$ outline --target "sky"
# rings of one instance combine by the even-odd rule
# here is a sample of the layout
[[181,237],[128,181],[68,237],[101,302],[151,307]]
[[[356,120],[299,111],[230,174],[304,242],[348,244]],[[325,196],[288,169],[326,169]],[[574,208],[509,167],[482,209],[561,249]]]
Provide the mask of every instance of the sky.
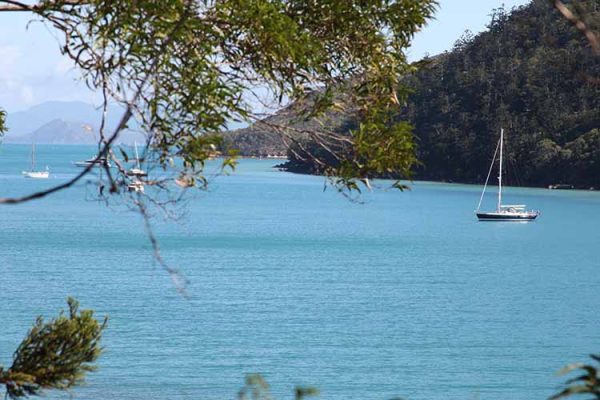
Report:
[[[19,13],[0,13],[0,107],[9,112],[17,112],[47,101],[82,101],[96,105],[100,100],[99,96],[93,93],[78,79],[79,75],[67,58],[60,54],[58,40],[54,33],[39,22],[29,23],[31,15]],[[427,54],[434,55],[450,49],[466,29],[476,33],[484,30],[492,10],[503,5],[508,8],[525,4],[530,0],[439,0],[440,6],[434,20],[430,21],[427,27],[418,33],[408,54],[410,60],[418,60]]]

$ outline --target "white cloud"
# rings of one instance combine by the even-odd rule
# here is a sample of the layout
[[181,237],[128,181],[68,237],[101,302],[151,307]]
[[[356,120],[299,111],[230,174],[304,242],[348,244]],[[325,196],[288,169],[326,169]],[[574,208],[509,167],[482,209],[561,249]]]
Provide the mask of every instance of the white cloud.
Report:
[[56,39],[49,28],[42,24],[27,25],[32,16],[12,15],[0,15],[0,107],[9,112],[16,112],[46,101],[59,100],[77,100],[90,102],[94,99],[91,93],[84,83],[78,81],[79,73],[68,58],[61,54]]
[[78,79],[79,73],[73,66],[72,62],[58,52],[49,59],[41,60],[36,57],[25,44],[20,46],[0,43],[0,107],[10,112],[22,110],[46,101],[79,101],[90,102],[94,100],[92,92]]

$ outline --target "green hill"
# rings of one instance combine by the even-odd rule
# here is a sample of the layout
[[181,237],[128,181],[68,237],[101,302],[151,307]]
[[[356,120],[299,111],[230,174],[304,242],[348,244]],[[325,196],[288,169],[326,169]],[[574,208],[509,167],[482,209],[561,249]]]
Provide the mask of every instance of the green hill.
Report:
[[[418,157],[422,164],[416,169],[414,179],[483,183],[502,127],[507,131],[508,184],[543,186],[555,183],[566,183],[581,187],[600,187],[600,56],[594,55],[586,38],[558,13],[547,0],[535,0],[530,4],[508,12],[502,9],[494,10],[488,30],[476,36],[467,33],[457,41],[452,51],[422,61],[420,71],[405,81],[414,90],[400,116],[413,124],[418,146]],[[600,31],[600,0],[587,0],[577,2],[589,26],[596,31]],[[316,173],[318,168],[289,154],[291,171]],[[269,130],[267,126],[256,126],[247,130],[257,137]],[[337,120],[336,126],[352,125]]]
[[[424,165],[417,171],[418,178],[470,182],[483,182],[501,127],[507,128],[507,159],[515,176],[508,175],[509,182],[530,185],[546,185],[560,182],[582,186],[600,186],[600,57],[594,55],[586,39],[545,0],[537,0],[509,14],[497,9],[487,31],[475,37],[466,36],[457,42],[453,50],[437,59],[409,81],[415,92],[411,97],[405,115],[414,125],[419,145],[419,156]],[[600,0],[580,2],[587,9],[588,21],[597,20],[600,10]]]

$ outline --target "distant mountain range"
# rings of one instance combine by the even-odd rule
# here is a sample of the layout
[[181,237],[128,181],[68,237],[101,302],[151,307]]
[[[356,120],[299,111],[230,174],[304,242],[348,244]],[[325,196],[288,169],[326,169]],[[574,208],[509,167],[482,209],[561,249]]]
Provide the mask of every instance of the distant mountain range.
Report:
[[[96,144],[98,139],[98,132],[102,114],[102,110],[84,102],[64,102],[52,101],[37,105],[27,110],[8,114],[6,120],[8,131],[3,138],[4,143],[13,143],[62,144]],[[122,106],[111,105],[108,110],[107,132],[111,132],[116,126],[123,112]],[[141,134],[131,131],[124,131],[118,141],[119,143],[130,144],[136,141],[141,142],[145,139]]]
[[[27,110],[8,114],[6,120],[8,131],[1,140],[5,143],[11,143],[28,144],[32,143],[43,144],[96,144],[98,140],[98,133],[103,110],[88,103],[75,101],[71,102],[51,101],[34,106]],[[112,132],[115,128],[124,111],[123,107],[113,104],[108,107],[108,119],[106,129],[108,133]],[[141,133],[128,130],[121,134],[117,143],[131,144],[135,141],[141,143],[146,140]],[[243,128],[247,124],[238,122],[231,122],[228,129],[236,129]],[[129,125],[136,127],[135,121]]]
[[5,142],[12,143],[26,143],[49,144],[94,144],[98,142],[98,136],[93,126],[82,122],[72,122],[59,119],[54,119],[30,133],[19,136],[13,136],[7,135]]

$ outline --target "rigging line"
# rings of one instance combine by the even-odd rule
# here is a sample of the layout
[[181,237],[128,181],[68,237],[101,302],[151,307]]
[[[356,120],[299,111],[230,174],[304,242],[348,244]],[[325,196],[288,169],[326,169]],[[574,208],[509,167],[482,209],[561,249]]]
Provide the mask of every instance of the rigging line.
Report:
[[479,212],[484,196],[488,183],[490,177],[493,169],[494,163],[496,159],[496,155],[497,155],[500,144],[500,140],[499,140],[496,147],[493,158],[485,183],[480,199],[477,209]]

